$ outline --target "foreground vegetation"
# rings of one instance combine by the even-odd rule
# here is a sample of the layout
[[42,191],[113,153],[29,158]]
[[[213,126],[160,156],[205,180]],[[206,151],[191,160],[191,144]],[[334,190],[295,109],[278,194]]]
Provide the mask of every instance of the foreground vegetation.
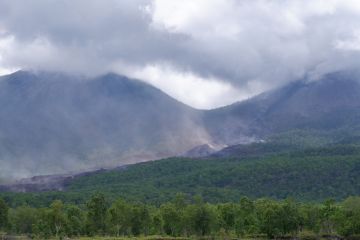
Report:
[[264,198],[253,200],[244,197],[235,203],[212,204],[204,202],[200,196],[190,198],[183,194],[177,194],[172,201],[164,203],[159,206],[137,203],[132,203],[119,199],[113,202],[108,202],[103,194],[95,194],[83,205],[74,205],[64,204],[58,200],[54,201],[49,207],[41,208],[35,208],[25,205],[10,209],[4,200],[0,200],[0,229],[8,234],[25,235],[40,239],[88,236],[152,236],[189,237],[202,237],[237,238],[242,237],[257,238],[301,237],[305,239],[311,239],[320,236],[330,236],[355,237],[360,233],[360,197],[351,197],[337,203],[331,200],[314,204],[297,202],[291,199],[279,201]]

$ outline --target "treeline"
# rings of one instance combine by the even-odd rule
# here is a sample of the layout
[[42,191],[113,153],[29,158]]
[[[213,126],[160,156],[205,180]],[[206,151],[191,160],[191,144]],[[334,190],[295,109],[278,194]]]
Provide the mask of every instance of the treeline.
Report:
[[25,234],[35,238],[46,239],[54,236],[58,238],[84,236],[123,236],[156,235],[182,237],[196,236],[231,237],[265,237],[269,238],[298,236],[308,239],[323,235],[348,237],[360,234],[360,197],[351,197],[339,203],[329,200],[321,204],[300,203],[290,199],[279,201],[268,199],[251,200],[245,197],[241,198],[237,203],[210,204],[205,202],[198,196],[188,200],[183,194],[177,194],[173,200],[157,207],[152,205],[130,203],[120,199],[109,204],[103,194],[96,194],[84,205],[79,206],[73,205],[66,205],[58,200],[53,202],[48,208],[34,208],[26,205],[13,208],[9,208],[4,200],[0,200],[0,230],[9,234]]

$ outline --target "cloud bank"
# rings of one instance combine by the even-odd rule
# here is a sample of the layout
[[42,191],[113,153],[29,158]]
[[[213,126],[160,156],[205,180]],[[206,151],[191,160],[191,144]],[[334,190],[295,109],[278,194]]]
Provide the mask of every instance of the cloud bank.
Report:
[[148,81],[178,99],[198,108],[210,108],[223,105],[252,96],[257,93],[306,76],[316,76],[329,72],[358,67],[360,58],[360,2],[356,0],[183,0],[110,0],[106,1],[98,0],[0,0],[0,74],[20,68],[70,72],[91,75],[112,71]]

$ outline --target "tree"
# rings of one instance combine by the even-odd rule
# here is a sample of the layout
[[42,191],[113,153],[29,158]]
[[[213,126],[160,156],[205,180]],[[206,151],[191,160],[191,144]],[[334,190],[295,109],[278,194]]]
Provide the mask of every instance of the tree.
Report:
[[360,197],[350,197],[343,201],[341,205],[341,209],[336,213],[335,218],[337,232],[341,234],[346,237],[353,235],[360,234]]
[[132,233],[136,236],[142,233],[145,235],[148,235],[150,228],[151,220],[150,216],[149,211],[146,205],[134,205],[132,208],[131,227]]
[[108,217],[109,215],[109,225],[115,232],[116,236],[127,234],[130,227],[132,213],[131,208],[131,206],[121,199],[118,199],[117,201],[113,203],[109,210]]
[[38,238],[43,239],[47,239],[51,237],[53,235],[54,231],[54,227],[52,224],[50,219],[51,219],[50,215],[51,210],[48,208],[41,208],[36,210],[36,221],[33,225],[33,232]]
[[220,217],[220,223],[221,227],[226,231],[227,234],[230,230],[234,229],[237,215],[238,211],[237,210],[237,206],[234,204],[230,203],[226,203],[218,206],[218,210]]
[[261,199],[257,201],[257,213],[259,218],[261,231],[266,234],[270,238],[282,235],[283,236],[287,234],[295,234],[299,229],[301,219],[298,204],[292,200],[288,199],[282,202],[278,202],[271,200],[265,199]]
[[106,223],[106,217],[107,209],[106,202],[105,198],[103,194],[95,194],[86,205],[87,209],[87,230],[89,234],[103,234],[105,233]]
[[192,205],[188,205],[186,211],[186,217],[187,221],[192,225],[190,225],[193,231],[198,235],[202,236],[206,235],[210,233],[212,229],[212,227],[215,222],[216,217],[211,208],[208,204],[205,204],[201,198],[201,197],[196,196],[194,200],[195,200],[195,204]]
[[33,227],[37,221],[38,220],[39,210],[32,208],[28,206],[21,206],[14,209],[10,209],[9,214],[9,222],[11,226],[11,230],[16,233],[21,234],[25,233],[30,234],[34,233],[33,232]]
[[182,222],[182,218],[181,214],[178,210],[173,203],[166,203],[161,206],[160,210],[163,221],[164,230],[166,234],[173,236],[176,236],[180,235],[182,228],[181,229]]
[[312,204],[306,203],[308,204],[302,204],[300,207],[300,214],[302,219],[302,224],[301,228],[304,228],[311,231],[315,233],[319,233],[320,229],[320,217],[321,213],[320,209],[320,205],[316,204]]
[[254,233],[258,231],[258,224],[257,217],[255,211],[255,206],[253,201],[246,197],[242,197],[240,200],[240,203],[237,208],[235,220],[235,231],[238,236],[242,236],[246,234],[250,234]]
[[281,210],[281,208],[280,204],[274,201],[267,199],[261,199],[257,201],[256,202],[256,210],[259,221],[260,232],[266,234],[268,238],[273,238],[276,236],[280,235],[281,231],[281,223],[280,215],[278,214]]
[[164,222],[161,213],[156,209],[154,213],[153,211],[152,218],[152,234],[158,235],[158,234],[162,235],[163,234],[163,230]]
[[68,237],[69,236],[80,236],[83,232],[83,228],[84,228],[83,224],[84,220],[84,214],[82,210],[78,207],[74,205],[69,205],[71,206],[68,206],[66,211],[67,225],[67,229],[66,229]]
[[0,199],[0,230],[4,230],[7,226],[8,224],[8,213],[9,209],[7,205],[3,199],[1,197]]
[[322,230],[327,234],[332,234],[334,230],[335,224],[335,219],[336,213],[338,209],[336,205],[335,206],[335,202],[333,199],[329,199],[325,201],[322,208],[321,209],[321,218]]
[[281,208],[279,213],[278,213],[281,220],[280,225],[280,229],[282,234],[285,235],[290,233],[294,234],[297,233],[301,224],[301,219],[298,204],[291,199],[287,199],[281,204]]
[[66,220],[64,212],[64,207],[63,203],[59,200],[55,200],[50,206],[49,213],[49,222],[51,226],[51,228],[57,238],[61,235],[59,234],[63,234],[64,228],[65,228]]

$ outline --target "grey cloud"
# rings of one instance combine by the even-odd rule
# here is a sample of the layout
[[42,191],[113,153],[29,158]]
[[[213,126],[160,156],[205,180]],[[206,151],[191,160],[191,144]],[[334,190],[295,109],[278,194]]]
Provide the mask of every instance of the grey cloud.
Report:
[[[133,64],[144,64],[177,55],[178,48],[176,47],[180,34],[171,34],[155,31],[149,27],[150,16],[143,11],[148,1],[139,0],[131,1],[98,1],[94,0],[88,1],[43,1],[24,1],[16,0],[14,1],[0,1],[0,21],[10,35],[14,36],[19,45],[30,44],[39,38],[47,40],[52,47],[76,61],[85,61],[89,69],[105,67],[115,60],[121,60]],[[5,60],[15,65],[24,61],[20,53],[11,52],[4,56]],[[75,63],[67,60],[63,68]],[[25,59],[31,67],[31,59]],[[55,62],[58,63],[57,56],[53,56]],[[34,51],[34,60],[38,57]],[[40,67],[47,68],[46,64]]]
[[[117,61],[133,66],[141,67],[151,64],[171,64],[177,71],[194,73],[205,78],[212,77],[229,82],[241,89],[252,83],[262,85],[264,89],[276,86],[308,74],[317,74],[356,66],[359,57],[358,50],[337,48],[336,42],[352,38],[360,28],[360,8],[351,8],[357,1],[320,1],[268,1],[254,0],[236,1],[232,0],[220,1],[215,0],[195,2],[203,13],[200,17],[191,15],[191,9],[179,9],[179,15],[184,14],[191,23],[184,26],[182,22],[171,21],[165,18],[155,19],[159,11],[167,11],[162,0],[126,0],[120,1],[80,0],[76,1],[62,0],[0,0],[0,25],[6,29],[8,35],[14,38],[14,47],[10,50],[1,52],[3,65],[66,71],[77,71],[83,73],[98,73],[109,70]],[[56,56],[37,54],[36,48],[25,54],[13,48],[34,44],[35,39],[44,39]],[[180,6],[185,6],[187,1],[172,1]],[[215,9],[210,9],[213,4]]]

